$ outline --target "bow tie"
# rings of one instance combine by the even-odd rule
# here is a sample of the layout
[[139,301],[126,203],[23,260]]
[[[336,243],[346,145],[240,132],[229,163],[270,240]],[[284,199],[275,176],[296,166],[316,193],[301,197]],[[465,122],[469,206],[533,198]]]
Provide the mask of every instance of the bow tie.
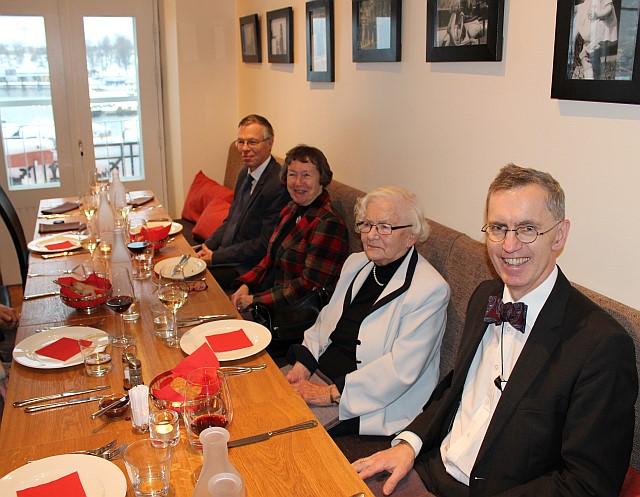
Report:
[[485,323],[500,325],[504,322],[508,322],[516,329],[523,333],[525,332],[525,325],[527,309],[527,305],[521,302],[513,303],[504,303],[500,297],[490,295],[484,318]]

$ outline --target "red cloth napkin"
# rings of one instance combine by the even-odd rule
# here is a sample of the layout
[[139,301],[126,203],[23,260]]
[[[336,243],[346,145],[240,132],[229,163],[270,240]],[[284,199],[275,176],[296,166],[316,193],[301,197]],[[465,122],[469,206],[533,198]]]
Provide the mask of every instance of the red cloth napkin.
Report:
[[213,350],[215,352],[225,352],[244,348],[253,346],[253,344],[242,329],[238,329],[238,330],[230,332],[219,334],[206,336],[206,340]]
[[219,368],[219,362],[214,353],[207,343],[204,343],[190,355],[179,363],[172,371],[173,375],[161,384],[161,388],[153,390],[153,394],[160,399],[170,401],[180,401],[184,400],[184,392],[178,392],[171,387],[171,383],[175,377],[179,377],[186,378],[190,372],[198,368],[207,367]]
[[68,240],[64,240],[66,241],[56,243],[48,244],[44,246],[49,250],[53,250],[64,249],[73,248],[74,244]]
[[142,226],[141,231],[142,240],[151,241],[159,241],[167,238],[171,229],[171,224],[171,223],[165,226],[150,227]]
[[87,497],[84,490],[77,471],[53,481],[17,491],[17,497],[50,497],[54,496],[75,497]]
[[[49,357],[63,361],[65,361],[74,356],[80,352],[79,340],[65,337],[63,337],[35,351],[37,354]],[[90,345],[92,342],[85,340],[80,340],[85,345]]]

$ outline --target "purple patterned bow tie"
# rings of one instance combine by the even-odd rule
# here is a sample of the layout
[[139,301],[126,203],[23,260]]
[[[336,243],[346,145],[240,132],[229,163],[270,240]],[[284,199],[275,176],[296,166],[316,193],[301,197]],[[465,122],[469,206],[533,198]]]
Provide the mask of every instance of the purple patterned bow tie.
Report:
[[523,333],[525,332],[525,326],[527,309],[527,305],[521,302],[513,303],[504,303],[500,297],[496,296],[490,296],[488,302],[484,318],[485,323],[500,325],[504,322],[508,322],[516,329]]

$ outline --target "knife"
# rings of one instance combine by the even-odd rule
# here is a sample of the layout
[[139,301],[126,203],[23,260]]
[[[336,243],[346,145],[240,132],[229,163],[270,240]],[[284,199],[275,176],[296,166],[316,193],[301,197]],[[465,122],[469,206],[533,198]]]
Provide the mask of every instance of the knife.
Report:
[[54,296],[58,296],[60,292],[56,291],[51,291],[49,292],[35,294],[27,295],[26,294],[23,298],[24,301],[34,300],[35,299],[49,297]]
[[47,404],[33,406],[27,407],[23,410],[27,413],[31,413],[38,412],[51,409],[63,407],[90,402],[99,401],[106,397],[102,396],[96,396],[92,397],[87,397],[76,399],[74,399],[62,402]]
[[22,407],[29,404],[45,401],[68,397],[104,390],[110,388],[110,385],[103,385],[97,387],[73,391],[69,391],[43,396],[26,399],[13,402],[13,407]]
[[227,447],[230,448],[236,447],[268,440],[274,436],[290,432],[316,427],[318,423],[316,420],[310,420],[305,422],[279,429],[248,437],[234,440],[227,443]]
[[45,259],[49,259],[68,256],[77,255],[88,253],[87,251],[83,250],[74,250],[72,251],[65,251],[56,253],[48,254],[40,254],[41,258]]
[[201,315],[192,317],[188,317],[178,318],[178,324],[189,323],[196,321],[200,321],[202,322],[210,320],[225,319],[230,319],[234,317],[229,314],[214,314],[210,315]]

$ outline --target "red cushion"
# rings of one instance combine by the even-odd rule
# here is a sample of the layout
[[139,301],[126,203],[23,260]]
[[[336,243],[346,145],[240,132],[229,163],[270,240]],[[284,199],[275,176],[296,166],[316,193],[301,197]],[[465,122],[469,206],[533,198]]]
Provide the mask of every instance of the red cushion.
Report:
[[233,191],[220,184],[206,176],[202,171],[199,171],[195,177],[191,185],[184,204],[181,217],[193,222],[197,222],[203,211],[211,201],[215,199],[224,201],[230,203],[233,198]]
[[631,467],[629,467],[620,493],[620,497],[636,497],[640,496],[640,471],[636,470]]
[[193,234],[203,239],[207,239],[223,222],[226,218],[230,207],[229,203],[222,200],[214,200],[209,203],[200,216],[192,231]]

